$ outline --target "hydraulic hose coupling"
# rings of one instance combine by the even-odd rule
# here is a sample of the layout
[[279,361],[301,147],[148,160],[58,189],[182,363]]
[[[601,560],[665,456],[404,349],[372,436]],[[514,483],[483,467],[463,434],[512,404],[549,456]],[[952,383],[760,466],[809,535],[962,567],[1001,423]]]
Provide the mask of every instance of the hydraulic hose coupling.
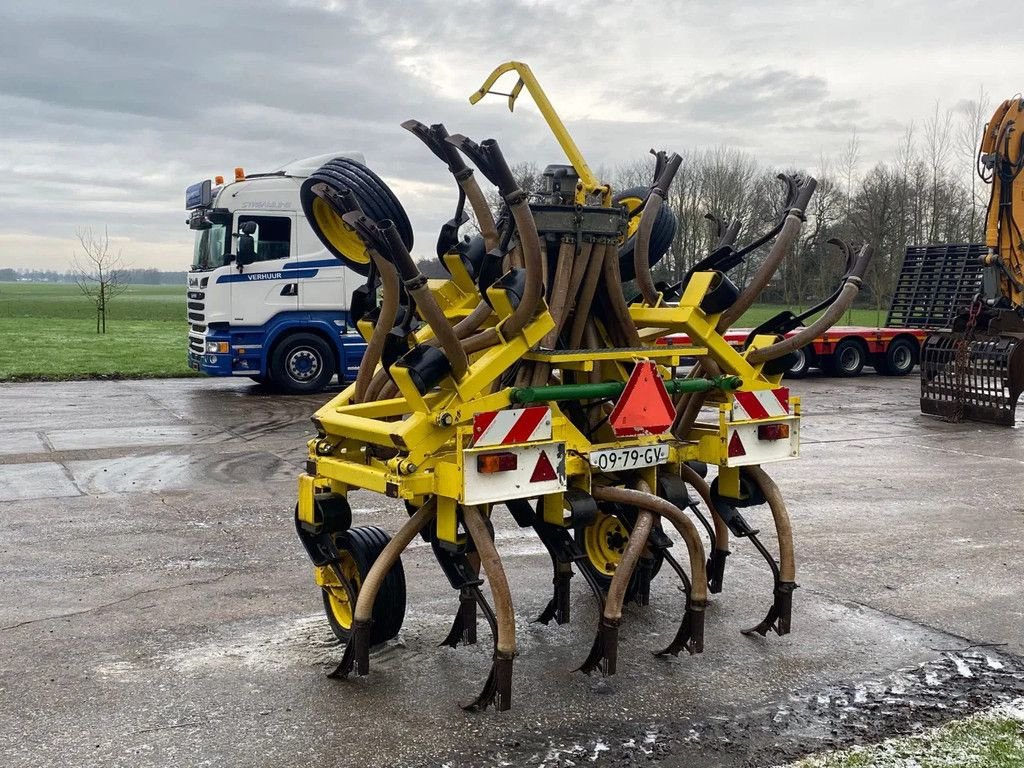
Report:
[[682,162],[682,158],[676,153],[669,155],[663,150],[656,152],[651,148],[650,153],[656,156],[656,164],[654,176],[654,183],[651,191],[664,199],[671,184]]
[[817,185],[817,180],[809,176],[803,179],[798,185],[795,198],[789,208],[788,213],[799,217],[803,221],[807,220],[805,214]]
[[447,165],[449,171],[460,181],[471,175],[472,171],[466,164],[456,147],[447,141],[449,134],[444,125],[439,123],[428,126],[418,121],[411,119],[402,123],[401,126],[412,133],[424,143],[430,150],[434,154]]
[[496,140],[492,139],[486,139],[479,144],[460,134],[456,134],[449,137],[445,140],[465,154],[488,180],[497,187],[503,199],[511,205],[516,204],[508,199],[520,190]]

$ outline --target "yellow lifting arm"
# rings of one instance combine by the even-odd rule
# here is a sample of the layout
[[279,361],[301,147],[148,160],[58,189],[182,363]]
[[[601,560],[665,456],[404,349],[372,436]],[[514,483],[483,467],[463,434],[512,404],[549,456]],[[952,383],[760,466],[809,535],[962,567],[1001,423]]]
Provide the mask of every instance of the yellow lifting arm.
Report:
[[[469,97],[470,104],[475,104],[488,94],[508,96],[510,112],[514,110],[514,104],[524,86],[533,98],[542,115],[579,177],[583,189],[577,188],[577,203],[584,204],[587,196],[600,192],[603,198],[610,200],[610,186],[600,182],[590,169],[577,145],[571,136],[528,65],[515,61],[509,61],[500,65],[492,71],[479,90]],[[519,78],[516,84],[509,93],[499,93],[491,90],[499,78],[511,71],[517,72]]]

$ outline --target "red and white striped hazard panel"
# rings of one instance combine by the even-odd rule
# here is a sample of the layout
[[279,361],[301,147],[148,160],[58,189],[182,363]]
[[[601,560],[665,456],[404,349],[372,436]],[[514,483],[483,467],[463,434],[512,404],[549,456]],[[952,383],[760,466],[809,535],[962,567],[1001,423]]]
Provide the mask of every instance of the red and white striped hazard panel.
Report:
[[731,420],[736,421],[759,420],[774,417],[790,415],[789,389],[784,387],[770,390],[746,391],[735,391]]
[[535,441],[552,440],[552,424],[551,409],[546,406],[532,406],[524,408],[486,412],[475,415],[473,423],[473,438],[472,447],[480,447],[518,444]]

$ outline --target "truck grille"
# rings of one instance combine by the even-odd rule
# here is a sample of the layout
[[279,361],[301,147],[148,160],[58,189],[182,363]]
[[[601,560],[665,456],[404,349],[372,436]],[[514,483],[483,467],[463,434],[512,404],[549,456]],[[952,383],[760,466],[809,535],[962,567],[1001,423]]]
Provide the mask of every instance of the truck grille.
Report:
[[205,291],[199,291],[189,290],[187,294],[188,303],[187,303],[189,326],[189,349],[200,355],[205,353],[204,338],[207,327],[205,321]]

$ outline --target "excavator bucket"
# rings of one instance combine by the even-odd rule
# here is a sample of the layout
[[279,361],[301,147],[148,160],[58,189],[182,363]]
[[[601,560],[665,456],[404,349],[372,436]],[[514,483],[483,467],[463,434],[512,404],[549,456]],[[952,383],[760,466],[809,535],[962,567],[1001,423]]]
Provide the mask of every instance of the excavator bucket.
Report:
[[963,331],[946,330],[930,334],[923,348],[920,366],[921,374],[921,409],[923,413],[938,416],[952,422],[967,420],[1014,426],[1016,404],[1024,388],[1024,333],[986,335],[978,332],[969,335]]

